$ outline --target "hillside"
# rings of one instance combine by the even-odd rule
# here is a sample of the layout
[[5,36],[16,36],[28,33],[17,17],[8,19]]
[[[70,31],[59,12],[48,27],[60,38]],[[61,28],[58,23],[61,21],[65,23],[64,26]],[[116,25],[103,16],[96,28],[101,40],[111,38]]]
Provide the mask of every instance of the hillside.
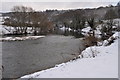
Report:
[[[83,15],[88,16],[90,16],[94,14],[94,17],[101,19],[105,18],[104,17],[104,16],[108,10],[112,9],[117,13],[115,14],[119,15],[118,12],[118,6],[113,6],[111,7],[104,7],[94,8],[80,9],[66,10],[49,10],[43,11],[43,13],[47,14],[50,18],[54,18],[54,17],[59,15],[62,14],[69,12],[70,13],[74,11],[78,11],[79,12],[83,11],[86,13]],[[1,13],[3,17],[5,16],[9,16],[13,13],[11,12],[9,12],[7,13]],[[37,11],[41,13],[42,11]]]

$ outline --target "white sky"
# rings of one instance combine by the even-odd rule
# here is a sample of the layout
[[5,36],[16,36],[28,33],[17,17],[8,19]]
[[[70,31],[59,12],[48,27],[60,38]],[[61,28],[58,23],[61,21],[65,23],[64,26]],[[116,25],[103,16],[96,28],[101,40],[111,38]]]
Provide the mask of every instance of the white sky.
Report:
[[1,2],[0,6],[1,4],[0,8],[0,12],[5,12],[10,11],[13,6],[20,5],[31,7],[37,11],[41,11],[42,9],[42,11],[48,9],[56,9],[60,10],[65,9],[71,9],[86,8],[92,8],[101,6],[105,6],[111,4],[116,5],[119,0],[106,0],[108,1],[104,0],[10,0],[12,1],[8,0],[2,0],[2,4]]

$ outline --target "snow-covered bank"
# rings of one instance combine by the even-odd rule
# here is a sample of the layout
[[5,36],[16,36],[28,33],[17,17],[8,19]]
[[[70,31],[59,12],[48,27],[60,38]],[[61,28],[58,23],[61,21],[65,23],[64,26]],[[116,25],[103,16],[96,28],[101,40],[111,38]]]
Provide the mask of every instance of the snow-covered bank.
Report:
[[26,36],[24,37],[10,37],[0,38],[0,41],[20,41],[32,39],[35,40],[33,39],[37,39],[45,37],[46,36]]
[[[84,58],[80,58],[76,60],[65,63],[64,63],[57,65],[53,68],[52,68],[38,72],[28,75],[21,77],[22,78],[118,78],[118,40],[120,40],[119,38],[116,38],[118,39],[113,42],[115,43],[113,43],[109,46],[95,46],[86,48],[82,53],[82,57]],[[118,34],[120,34],[120,33],[117,33],[112,37],[118,37]],[[96,56],[94,57],[93,58],[93,53]]]

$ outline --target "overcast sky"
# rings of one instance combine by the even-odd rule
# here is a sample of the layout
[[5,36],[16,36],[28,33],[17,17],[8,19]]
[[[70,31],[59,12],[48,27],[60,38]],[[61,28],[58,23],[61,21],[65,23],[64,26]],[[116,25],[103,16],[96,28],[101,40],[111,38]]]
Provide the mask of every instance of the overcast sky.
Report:
[[56,9],[61,10],[72,9],[87,8],[93,8],[101,6],[106,6],[110,4],[115,5],[116,5],[119,0],[108,0],[110,1],[102,0],[10,0],[12,1],[8,0],[2,0],[2,2],[0,8],[1,9],[0,12],[6,12],[10,11],[13,6],[19,5],[19,6],[21,5],[31,7],[35,10],[38,11],[42,11],[48,9]]

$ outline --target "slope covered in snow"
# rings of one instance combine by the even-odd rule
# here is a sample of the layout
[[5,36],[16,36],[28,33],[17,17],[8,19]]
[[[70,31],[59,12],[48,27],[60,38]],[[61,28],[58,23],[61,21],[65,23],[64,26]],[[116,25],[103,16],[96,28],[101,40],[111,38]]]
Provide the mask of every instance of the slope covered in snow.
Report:
[[[120,40],[118,37],[119,32],[118,34],[118,32],[114,34],[113,37],[117,37],[117,40],[113,41],[115,42],[113,43],[109,46],[94,46],[86,48],[82,53],[82,57],[84,58],[80,58],[78,59],[73,61],[71,60],[70,62],[64,63],[57,65],[53,68],[52,68],[38,72],[28,75],[21,77],[22,78],[118,78],[118,40]],[[95,57],[93,57],[93,55],[94,53]]]

